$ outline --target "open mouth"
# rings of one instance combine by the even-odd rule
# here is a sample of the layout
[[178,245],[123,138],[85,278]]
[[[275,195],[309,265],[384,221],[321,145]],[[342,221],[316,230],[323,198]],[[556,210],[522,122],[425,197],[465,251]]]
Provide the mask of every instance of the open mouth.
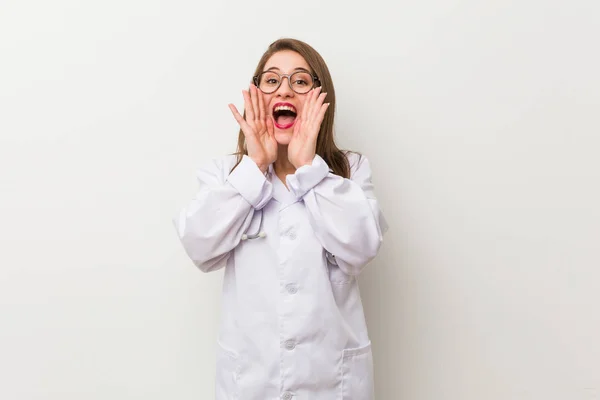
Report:
[[292,104],[288,103],[276,103],[273,108],[273,113],[274,125],[279,129],[287,129],[293,126],[297,116],[297,110]]

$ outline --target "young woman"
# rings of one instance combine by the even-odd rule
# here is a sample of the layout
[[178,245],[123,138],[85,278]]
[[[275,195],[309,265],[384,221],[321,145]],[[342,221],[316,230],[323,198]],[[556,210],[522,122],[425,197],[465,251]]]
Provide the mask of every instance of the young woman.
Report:
[[377,254],[387,225],[376,200],[368,161],[364,156],[339,150],[334,143],[333,129],[335,94],[331,76],[321,56],[308,44],[292,39],[281,39],[271,44],[259,62],[250,89],[243,92],[245,112],[243,117],[233,105],[228,105],[240,126],[237,154],[215,159],[198,170],[199,193],[174,221],[185,251],[200,270],[206,272],[224,268],[222,311],[217,360],[216,400],[373,400],[373,369],[371,348],[356,277]]

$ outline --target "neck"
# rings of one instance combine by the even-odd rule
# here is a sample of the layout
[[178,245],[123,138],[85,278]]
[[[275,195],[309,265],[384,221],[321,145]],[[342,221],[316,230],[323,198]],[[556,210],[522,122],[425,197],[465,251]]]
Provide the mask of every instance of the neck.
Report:
[[277,159],[274,163],[274,169],[276,173],[280,178],[286,176],[286,175],[295,173],[296,169],[290,162],[288,158],[288,146],[278,146],[278,154]]

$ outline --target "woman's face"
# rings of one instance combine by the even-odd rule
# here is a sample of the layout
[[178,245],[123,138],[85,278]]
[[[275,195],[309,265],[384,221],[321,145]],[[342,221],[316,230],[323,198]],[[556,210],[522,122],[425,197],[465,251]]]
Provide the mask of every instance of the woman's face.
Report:
[[[308,94],[299,94],[290,88],[289,78],[283,77],[279,86],[274,92],[269,94],[263,93],[267,113],[274,118],[274,133],[276,141],[280,144],[285,145],[289,144],[297,120],[297,116],[302,112],[304,101]],[[308,74],[299,74],[294,77],[294,84],[299,88],[305,84],[300,78],[313,75],[308,64],[300,54],[290,50],[285,50],[273,54],[267,61],[263,71],[272,71],[282,75],[290,75],[296,72],[308,72]]]

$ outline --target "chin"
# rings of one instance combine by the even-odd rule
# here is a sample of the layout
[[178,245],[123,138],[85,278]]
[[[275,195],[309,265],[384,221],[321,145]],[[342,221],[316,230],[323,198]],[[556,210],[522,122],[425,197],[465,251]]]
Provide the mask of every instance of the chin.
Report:
[[274,133],[274,137],[278,144],[283,145],[289,145],[290,142],[292,137],[293,132],[292,129],[287,130],[285,131],[281,131],[277,129],[276,129]]

